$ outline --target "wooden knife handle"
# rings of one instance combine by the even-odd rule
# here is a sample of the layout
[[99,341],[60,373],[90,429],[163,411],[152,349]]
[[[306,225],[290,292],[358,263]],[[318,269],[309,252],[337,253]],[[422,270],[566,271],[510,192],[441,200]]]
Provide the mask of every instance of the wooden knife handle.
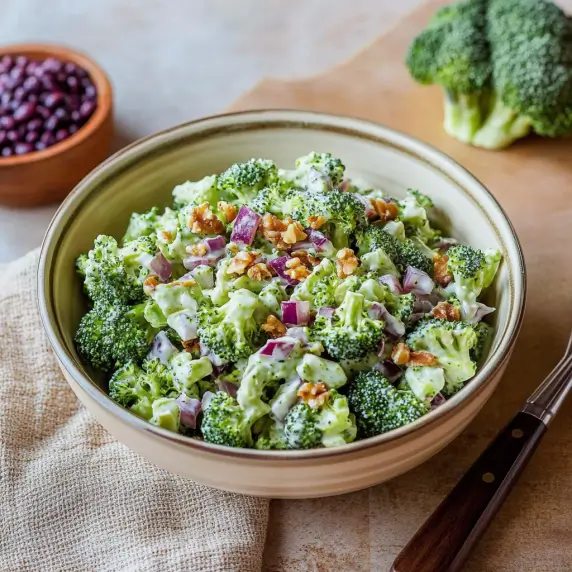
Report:
[[470,552],[484,532],[530,459],[546,430],[546,424],[529,413],[519,412],[481,455],[455,487],[424,524],[398,556],[393,565],[392,572],[455,572],[461,569]]

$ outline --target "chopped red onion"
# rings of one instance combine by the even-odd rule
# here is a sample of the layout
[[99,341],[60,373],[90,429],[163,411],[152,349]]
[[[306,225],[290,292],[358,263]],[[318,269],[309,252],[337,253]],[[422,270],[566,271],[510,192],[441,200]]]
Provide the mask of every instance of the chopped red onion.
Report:
[[476,303],[477,308],[475,313],[473,317],[469,320],[468,320],[470,324],[475,324],[481,321],[483,317],[496,311],[496,309],[479,302]]
[[335,312],[335,308],[331,307],[319,307],[317,311],[317,316],[320,316],[328,319],[333,317]]
[[382,276],[377,280],[382,283],[389,287],[390,292],[396,295],[400,295],[404,293],[398,280],[394,275],[387,274]]
[[237,244],[251,245],[255,238],[256,232],[261,220],[261,216],[243,204],[240,209],[234,223],[231,235],[231,241]]
[[327,255],[333,254],[335,250],[332,243],[322,232],[310,228],[304,229],[308,236],[308,240],[315,248],[317,252]]
[[435,409],[441,405],[446,402],[446,398],[440,393],[437,393],[433,398],[431,401],[430,406],[431,410]]
[[415,313],[425,314],[430,313],[434,306],[429,300],[418,297],[415,302],[413,308]]
[[150,270],[159,277],[162,282],[167,282],[171,276],[172,270],[172,265],[165,257],[160,251],[152,260],[149,265]]
[[203,396],[201,401],[201,405],[202,411],[205,411],[209,406],[210,402],[214,396],[215,395],[214,393],[210,391],[206,391]]
[[441,252],[445,252],[450,248],[458,244],[458,240],[454,238],[445,237],[442,237],[434,244],[434,248],[440,250]]
[[207,248],[208,252],[213,253],[222,250],[226,247],[226,240],[224,236],[219,236],[212,238],[207,238],[202,241]]
[[416,323],[426,315],[422,312],[415,312],[410,315],[408,321],[409,324],[412,325]]
[[430,294],[426,295],[417,295],[417,300],[430,302],[431,306],[435,306],[444,299],[439,293],[437,289],[434,289]]
[[285,256],[279,257],[269,261],[268,264],[270,266],[274,269],[280,278],[289,286],[295,285],[299,282],[296,280],[291,278],[286,272],[286,262],[291,259],[286,254]]
[[410,266],[408,266],[403,279],[403,291],[407,293],[411,292],[417,295],[426,295],[431,293],[435,285],[433,281],[428,274],[420,270]]
[[197,425],[197,418],[202,408],[201,401],[195,398],[191,398],[183,393],[176,399],[180,414],[180,421],[182,425],[191,429],[196,429]]
[[382,337],[378,349],[378,353],[376,354],[380,357],[382,357],[384,353],[385,349],[386,342],[385,341],[385,337]]
[[299,326],[308,325],[310,321],[310,301],[303,301],[297,300],[295,301],[289,301],[281,302],[282,318],[283,323],[287,325],[292,325]]
[[370,198],[357,193],[353,195],[360,200],[364,206],[366,215],[370,220],[377,217],[377,213],[374,207]]
[[197,267],[202,265],[206,265],[212,267],[216,267],[219,260],[225,256],[224,250],[220,250],[209,254],[205,256],[190,256],[183,259],[183,263],[184,267],[188,270],[193,270]]
[[373,302],[368,309],[368,315],[373,319],[385,321],[385,326],[384,331],[394,337],[402,337],[405,333],[405,326],[402,321],[393,316],[382,303]]
[[403,374],[403,370],[390,359],[386,359],[375,365],[373,369],[378,371],[391,383],[393,383],[399,379]]
[[338,186],[338,190],[345,192],[348,188],[351,182],[350,179],[344,179],[340,185]]
[[224,392],[233,397],[236,397],[237,392],[238,388],[236,384],[227,381],[217,380],[216,384],[219,390]]
[[160,331],[153,340],[149,355],[149,359],[159,359],[163,364],[167,364],[172,356],[177,352],[176,347],[172,344],[167,335],[164,331]]
[[270,340],[259,350],[259,354],[280,360],[288,358],[296,345],[294,340],[282,338],[274,339]]

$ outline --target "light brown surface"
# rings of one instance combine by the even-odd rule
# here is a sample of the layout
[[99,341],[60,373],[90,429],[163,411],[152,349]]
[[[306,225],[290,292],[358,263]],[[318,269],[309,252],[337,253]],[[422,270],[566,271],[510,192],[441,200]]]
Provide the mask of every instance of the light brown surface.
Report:
[[[264,568],[267,572],[330,571],[358,572],[386,570],[406,541],[557,360],[563,350],[572,322],[572,255],[570,251],[572,208],[572,141],[552,141],[530,138],[503,152],[486,152],[462,145],[448,137],[441,128],[441,92],[436,88],[420,88],[410,79],[402,63],[408,43],[442,1],[438,0],[424,5],[349,62],[321,76],[298,82],[265,81],[237,102],[233,110],[257,108],[300,108],[350,115],[375,121],[411,134],[442,149],[482,180],[497,197],[514,223],[527,259],[529,288],[528,306],[522,333],[500,388],[471,426],[443,452],[419,468],[387,484],[339,498],[307,501],[274,501],[271,506],[271,519]],[[467,566],[469,572],[562,572],[572,570],[572,497],[569,486],[572,479],[572,403],[568,402],[554,423],[536,455]],[[560,3],[572,10],[572,1]]]
[[9,265],[0,265],[3,284],[0,295],[0,571],[5,572],[149,572],[154,571],[259,572],[268,512],[267,500],[232,494],[201,486],[156,467],[113,438],[80,404],[62,376],[43,330],[36,304],[36,282],[38,250]]
[[83,177],[106,158],[109,152],[113,131],[113,98],[111,85],[104,71],[92,60],[80,52],[61,46],[42,44],[19,44],[0,48],[0,54],[24,55],[33,60],[39,60],[51,57],[73,62],[87,71],[97,90],[97,109],[85,125],[70,137],[44,150],[23,155],[0,159],[0,204],[16,207],[29,207],[61,201]]

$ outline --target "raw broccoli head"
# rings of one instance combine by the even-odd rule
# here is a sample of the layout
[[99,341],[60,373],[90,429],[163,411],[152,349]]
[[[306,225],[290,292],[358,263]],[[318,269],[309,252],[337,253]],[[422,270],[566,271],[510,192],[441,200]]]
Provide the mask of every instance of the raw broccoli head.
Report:
[[152,405],[157,399],[173,394],[172,377],[168,369],[156,360],[144,364],[143,369],[132,362],[126,364],[114,373],[109,382],[109,395],[116,402],[148,421],[153,415]]
[[224,392],[217,392],[212,398],[203,414],[201,429],[205,441],[216,444],[243,448],[252,446],[252,439],[251,428],[244,414],[243,410],[237,403],[233,397]]
[[354,194],[334,189],[328,192],[308,191],[291,191],[295,195],[300,197],[299,206],[292,213],[292,217],[300,222],[306,227],[310,225],[310,217],[322,216],[327,222],[319,229],[329,237],[336,248],[342,248],[348,246],[351,238],[357,230],[367,225],[367,220],[364,204]]
[[360,372],[351,386],[348,393],[348,400],[350,409],[355,415],[359,436],[363,438],[378,435],[410,423],[424,415],[428,410],[425,404],[417,399],[412,391],[397,389],[378,371]]
[[382,249],[390,258],[393,261],[395,261],[399,250],[400,243],[391,235],[383,230],[380,226],[373,225],[369,225],[358,232],[357,237],[358,252],[360,256],[364,254],[372,252],[378,249]]
[[293,300],[300,300],[309,301],[313,310],[321,307],[331,307],[336,305],[335,294],[336,289],[339,284],[339,280],[337,276],[335,263],[325,257],[321,262],[304,281],[299,283],[295,288],[291,298]]
[[445,371],[445,387],[443,391],[444,395],[449,396],[459,391],[467,380],[474,376],[476,370],[476,366],[471,357],[471,351],[477,342],[477,335],[473,327],[461,322],[451,322],[434,318],[422,319],[407,337],[406,342],[413,351],[427,351],[436,357],[439,365]]
[[270,213],[282,219],[291,215],[303,202],[303,195],[299,190],[286,188],[279,184],[273,184],[262,189],[249,204],[250,208],[261,215]]
[[350,412],[346,396],[341,395],[335,390],[329,390],[327,400],[320,406],[314,408],[304,402],[298,402],[289,410],[284,422],[284,439],[289,449],[308,449],[321,446],[328,447],[340,445],[353,441],[356,436],[355,418]]
[[150,236],[140,237],[126,244],[123,248],[119,248],[115,239],[109,236],[100,235],[95,240],[93,249],[86,255],[81,255],[78,259],[76,265],[78,273],[84,278],[84,290],[93,302],[115,302],[128,304],[140,301],[144,298],[142,285],[149,272],[142,262],[145,257],[152,257],[157,251],[154,238]]
[[411,293],[401,295],[395,295],[389,294],[386,304],[390,313],[406,324],[413,313],[416,300],[416,296]]
[[257,296],[248,290],[240,289],[230,294],[230,300],[222,306],[218,307],[203,306],[199,311],[197,318],[199,340],[215,354],[225,360],[235,362],[242,358],[249,358],[263,342],[265,338],[260,326],[255,317],[259,310],[265,308]]
[[159,209],[156,207],[152,207],[149,211],[142,213],[133,213],[130,218],[128,226],[122,241],[123,244],[131,241],[143,236],[148,236],[154,234],[159,216]]
[[173,195],[174,201],[177,206],[190,205],[198,206],[208,201],[212,208],[216,208],[219,196],[217,183],[219,178],[215,175],[205,177],[199,181],[195,182],[187,181],[184,183],[176,186],[173,190]]
[[330,188],[337,188],[341,183],[344,177],[345,167],[341,160],[332,156],[330,153],[319,153],[311,152],[311,153],[296,160],[296,165],[297,171],[305,173],[308,178],[312,178],[308,171],[315,171],[324,178]]
[[336,309],[332,318],[318,317],[312,328],[312,337],[317,341],[321,342],[328,353],[335,359],[358,359],[377,349],[382,338],[384,325],[382,321],[369,319],[366,309],[365,298],[362,294],[348,291],[340,307]]
[[81,320],[75,336],[75,340],[78,350],[91,365],[105,371],[109,371],[131,361],[137,362],[144,358],[156,331],[144,318],[144,303],[132,307],[115,304],[97,303]]
[[261,159],[252,159],[243,163],[237,163],[231,166],[219,176],[218,185],[219,190],[231,197],[231,200],[240,204],[249,203],[257,194],[263,188],[273,184],[277,181],[278,175],[276,166],[273,161]]
[[401,273],[405,272],[407,266],[411,266],[420,270],[421,270],[431,276],[433,273],[433,267],[432,260],[418,248],[413,240],[408,238],[403,242],[398,244],[398,251],[396,257],[396,266]]

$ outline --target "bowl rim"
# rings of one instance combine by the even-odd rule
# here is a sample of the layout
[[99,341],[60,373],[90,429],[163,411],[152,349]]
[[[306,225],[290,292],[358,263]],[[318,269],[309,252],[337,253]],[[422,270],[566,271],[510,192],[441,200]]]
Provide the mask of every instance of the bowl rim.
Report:
[[[520,330],[524,315],[527,285],[525,261],[520,241],[508,216],[491,192],[465,168],[436,148],[412,136],[374,122],[343,115],[284,109],[259,109],[213,115],[167,128],[137,140],[109,157],[82,180],[65,199],[55,214],[42,241],[38,271],[38,303],[42,322],[49,341],[61,366],[83,391],[108,413],[131,426],[149,433],[174,445],[186,447],[200,454],[209,453],[235,459],[261,461],[265,460],[303,463],[325,458],[353,455],[403,439],[410,439],[446,417],[453,415],[458,406],[482,392],[504,365],[510,356]],[[113,401],[108,394],[79,369],[67,348],[59,329],[51,301],[51,264],[54,259],[52,243],[60,240],[73,212],[77,211],[90,195],[89,186],[91,181],[103,175],[114,163],[148,147],[150,151],[156,142],[178,135],[183,138],[187,129],[199,128],[194,135],[199,139],[212,135],[207,126],[222,121],[222,131],[232,132],[236,123],[243,123],[254,129],[266,127],[297,128],[315,128],[359,137],[398,149],[427,164],[452,180],[456,186],[462,186],[455,176],[462,178],[487,198],[506,224],[516,254],[515,271],[508,265],[512,286],[511,294],[520,291],[519,295],[512,299],[512,311],[515,315],[509,314],[506,327],[495,351],[490,355],[469,384],[442,405],[414,422],[386,433],[330,448],[302,450],[261,450],[242,448],[232,448],[210,443],[157,427],[142,419]],[[463,191],[487,215],[486,211],[469,191],[463,187]],[[501,244],[508,244],[497,231]],[[496,230],[496,226],[488,217],[490,223]]]
[[84,69],[92,80],[97,91],[97,103],[95,111],[86,123],[75,133],[63,140],[41,151],[34,151],[26,154],[7,157],[0,157],[0,169],[30,164],[50,159],[55,156],[63,154],[71,148],[83,142],[96,132],[107,119],[111,110],[113,97],[113,89],[109,78],[101,66],[83,52],[65,45],[49,43],[21,43],[0,46],[0,57],[7,55],[24,55],[31,52],[43,53],[46,57],[56,57],[64,62],[69,61]]

